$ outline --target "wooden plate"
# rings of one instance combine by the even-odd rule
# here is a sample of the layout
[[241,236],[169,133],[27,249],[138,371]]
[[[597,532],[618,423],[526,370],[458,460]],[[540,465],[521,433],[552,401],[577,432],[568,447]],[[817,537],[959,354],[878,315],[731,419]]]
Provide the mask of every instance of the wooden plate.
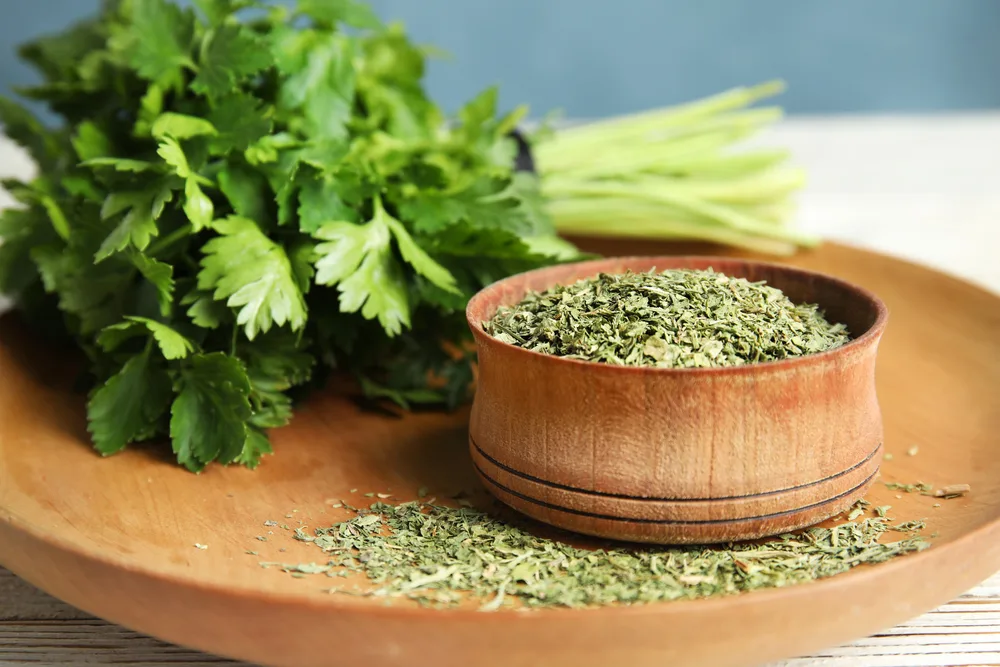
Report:
[[[175,643],[268,665],[581,667],[691,665],[750,665],[806,653],[887,628],[942,604],[1000,569],[1000,298],[955,279],[903,261],[831,244],[789,262],[846,278],[879,293],[889,306],[890,318],[879,359],[877,382],[886,424],[886,449],[895,456],[883,467],[883,481],[972,484],[970,496],[941,502],[916,494],[899,494],[878,483],[868,499],[893,506],[897,519],[927,518],[934,545],[927,551],[811,584],[732,597],[621,608],[488,613],[423,609],[409,603],[322,594],[328,578],[297,578],[258,566],[258,560],[315,561],[319,553],[263,521],[324,526],[342,516],[325,501],[350,496],[350,490],[389,492],[403,501],[424,484],[440,495],[478,486],[466,450],[466,414],[420,414],[398,419],[362,411],[350,401],[330,391],[300,409],[293,425],[275,434],[276,454],[257,471],[212,468],[198,477],[180,469],[152,450],[137,448],[104,460],[87,445],[81,399],[66,386],[59,359],[6,317],[0,329],[0,563],[50,593],[95,615]],[[590,245],[604,254],[663,254],[663,245],[606,242]],[[693,248],[672,246],[665,251],[690,252]]]

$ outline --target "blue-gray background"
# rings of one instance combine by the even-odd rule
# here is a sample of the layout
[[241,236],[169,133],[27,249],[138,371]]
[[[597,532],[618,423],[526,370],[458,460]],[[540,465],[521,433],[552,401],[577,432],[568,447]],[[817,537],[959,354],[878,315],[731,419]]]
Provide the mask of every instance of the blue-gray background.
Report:
[[[404,21],[415,40],[432,43],[452,53],[452,60],[433,63],[427,87],[443,106],[450,110],[488,84],[499,84],[505,106],[527,102],[536,116],[557,107],[574,118],[604,116],[685,101],[730,87],[780,77],[790,85],[780,102],[791,113],[868,113],[976,110],[1000,107],[1000,1],[994,0],[568,0],[372,0],[382,17]],[[97,9],[100,0],[0,0],[0,87],[33,81],[33,73],[18,62],[12,48],[29,36],[54,30]]]

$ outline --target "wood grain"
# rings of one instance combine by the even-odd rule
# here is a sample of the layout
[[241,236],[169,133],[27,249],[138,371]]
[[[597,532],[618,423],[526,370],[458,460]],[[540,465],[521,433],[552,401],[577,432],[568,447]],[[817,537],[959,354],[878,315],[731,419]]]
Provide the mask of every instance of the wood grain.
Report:
[[[251,665],[180,648],[96,619],[49,596],[0,568],[0,659],[0,665],[44,664],[49,665],[123,665],[135,667],[165,664],[183,667],[206,667]],[[999,574],[956,600],[928,614],[880,634],[804,657],[773,663],[768,667],[898,667],[938,667],[1000,664],[1000,578]]]
[[[494,283],[472,298],[466,311],[478,352],[478,383],[470,420],[469,450],[483,484],[502,501],[533,518],[574,532],[627,541],[672,544],[705,544],[757,539],[816,524],[852,506],[873,484],[882,459],[883,425],[875,389],[876,352],[887,322],[887,309],[878,297],[854,285],[824,275],[772,263],[713,257],[672,256],[604,259],[542,268]],[[678,268],[715,271],[781,289],[794,303],[817,303],[831,320],[847,326],[853,340],[831,351],[773,362],[722,368],[678,369],[599,364],[542,354],[500,341],[482,330],[500,306],[513,306],[529,291],[541,291],[596,276]]]
[[[257,471],[212,469],[195,478],[147,447],[102,460],[86,445],[80,399],[61,381],[61,362],[51,351],[5,322],[0,332],[0,561],[33,583],[88,612],[173,643],[270,665],[326,665],[329,654],[315,651],[335,638],[340,662],[375,667],[411,667],[417,659],[440,666],[585,667],[615,663],[639,667],[669,664],[752,665],[807,654],[897,625],[954,598],[1000,567],[1000,457],[996,456],[1000,426],[1000,300],[984,291],[918,266],[831,244],[795,259],[796,264],[841,276],[877,292],[888,304],[892,318],[882,343],[876,376],[885,419],[886,448],[895,458],[883,468],[883,481],[972,484],[972,494],[933,507],[934,500],[913,493],[897,499],[881,484],[872,488],[871,501],[892,506],[896,519],[927,518],[935,545],[923,553],[812,584],[721,599],[577,612],[549,610],[528,614],[424,611],[407,604],[320,594],[323,583],[262,569],[244,551],[257,546],[267,560],[313,560],[312,547],[287,541],[255,542],[264,521],[288,514],[308,527],[337,518],[325,500],[347,495],[352,487],[388,492],[405,501],[423,484],[442,496],[464,488],[482,494],[465,452],[467,415],[416,414],[397,420],[365,412],[337,392],[323,393],[301,408],[292,426],[275,434],[277,454]],[[904,454],[917,444],[919,456]]]

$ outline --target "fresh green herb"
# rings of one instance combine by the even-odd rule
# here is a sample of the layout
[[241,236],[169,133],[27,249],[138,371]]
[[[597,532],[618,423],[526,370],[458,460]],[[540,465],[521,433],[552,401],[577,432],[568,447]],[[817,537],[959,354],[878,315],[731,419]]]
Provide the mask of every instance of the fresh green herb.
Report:
[[296,8],[235,0],[196,2],[199,11],[164,0],[114,0],[92,19],[23,46],[20,52],[44,76],[43,84],[21,90],[24,96],[46,105],[62,123],[50,130],[16,102],[0,97],[0,118],[8,135],[29,150],[40,170],[35,180],[3,183],[20,205],[0,216],[0,292],[7,293],[48,333],[62,334],[85,352],[90,362],[89,428],[96,450],[109,456],[138,441],[169,436],[178,462],[195,472],[213,462],[254,466],[271,450],[266,430],[286,424],[292,415],[292,390],[315,379],[316,368],[334,367],[355,374],[368,396],[412,403],[456,404],[467,397],[472,377],[463,310],[469,295],[502,276],[578,256],[574,248],[559,239],[542,205],[536,177],[512,170],[516,145],[509,136],[525,109],[498,114],[496,89],[488,89],[447,119],[423,90],[425,55],[398,26],[384,26],[360,1],[299,2]]
[[632,604],[733,594],[757,589],[787,586],[836,575],[862,564],[877,563],[926,548],[929,544],[915,535],[889,544],[878,541],[888,530],[918,531],[917,521],[890,527],[885,519],[875,518],[830,528],[817,527],[759,543],[712,547],[634,549],[615,547],[591,550],[534,535],[514,518],[510,524],[472,507],[454,508],[415,502],[392,505],[375,501],[369,509],[356,510],[356,516],[310,535],[299,529],[295,538],[312,544],[329,554],[328,562],[302,565],[271,563],[295,574],[325,574],[331,577],[352,571],[365,574],[374,585],[370,590],[353,592],[334,588],[331,592],[389,598],[404,597],[432,606],[457,605],[469,593],[479,600],[484,610],[495,610],[516,600],[530,607],[579,607],[614,604]]
[[698,239],[743,247],[760,252],[790,254],[799,246],[814,246],[819,240],[788,225],[794,208],[791,196],[805,183],[802,170],[785,166],[787,152],[768,149],[732,150],[734,145],[782,117],[780,107],[748,109],[751,104],[781,92],[782,82],[770,82],[747,88],[737,88],[683,105],[562,129],[554,133],[543,128],[535,142],[536,162],[557,228],[564,233],[591,236],[626,236],[668,239]]
[[845,325],[828,323],[815,305],[795,305],[776,288],[707,270],[670,269],[665,271],[603,275],[540,292],[529,292],[517,305],[500,307],[492,319],[482,325],[486,331],[500,340],[531,350],[574,359],[632,366],[683,367],[730,366],[788,358],[827,350],[845,343],[849,338]]

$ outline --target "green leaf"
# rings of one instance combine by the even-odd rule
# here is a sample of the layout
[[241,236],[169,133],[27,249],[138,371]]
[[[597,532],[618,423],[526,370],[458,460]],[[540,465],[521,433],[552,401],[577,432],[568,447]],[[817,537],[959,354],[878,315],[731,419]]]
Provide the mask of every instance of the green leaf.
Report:
[[300,231],[312,235],[323,223],[341,220],[353,222],[357,220],[356,210],[345,203],[340,195],[337,179],[331,177],[320,176],[304,182],[299,192],[299,205],[298,210]]
[[101,216],[105,221],[125,210],[128,211],[113,231],[106,238],[95,255],[95,260],[99,262],[131,246],[141,251],[147,247],[152,237],[158,234],[156,220],[160,217],[166,203],[172,199],[174,193],[168,187],[134,192],[115,192],[108,195],[101,211]]
[[327,242],[316,245],[316,283],[320,285],[338,285],[340,307],[343,312],[361,312],[366,319],[377,319],[390,336],[398,334],[404,326],[408,327],[410,322],[409,300],[403,274],[391,251],[391,233],[384,221],[377,217],[362,226],[345,221],[326,223],[313,235]]
[[226,319],[230,312],[224,302],[214,300],[210,293],[194,290],[182,298],[181,305],[189,306],[187,314],[196,326],[208,329],[217,329]]
[[340,22],[357,28],[379,30],[383,28],[383,24],[371,7],[367,3],[356,0],[299,0],[298,8],[299,12],[310,17],[321,25],[328,27],[336,27]]
[[38,120],[34,115],[21,105],[5,97],[0,96],[0,122],[3,126],[4,133],[14,141],[28,151],[31,156],[42,169],[47,169],[51,167],[56,158],[58,149],[53,136]]
[[81,164],[82,166],[93,167],[107,167],[122,172],[140,173],[160,170],[161,166],[150,162],[124,158],[102,157],[86,159]]
[[210,226],[214,215],[214,206],[211,200],[201,189],[194,179],[189,178],[185,184],[185,201],[183,209],[191,223],[195,233]]
[[80,160],[88,160],[108,156],[112,151],[111,141],[103,131],[92,121],[85,121],[77,127],[76,133],[72,139],[73,146]]
[[528,251],[533,254],[552,258],[558,261],[571,261],[579,259],[583,256],[579,249],[571,243],[560,237],[554,236],[534,236],[524,237],[523,241]]
[[484,90],[478,95],[463,106],[458,112],[458,116],[463,126],[467,129],[473,129],[477,130],[495,119],[498,96],[498,89],[494,85]]
[[179,140],[187,139],[198,136],[216,136],[218,132],[212,123],[202,118],[173,112],[167,112],[159,115],[153,123],[151,129],[151,133],[154,138],[161,140],[169,136]]
[[141,99],[136,123],[133,129],[133,134],[138,137],[152,136],[152,132],[153,124],[156,120],[162,114],[164,105],[164,89],[159,85],[154,83],[149,85],[146,92]]
[[170,378],[164,370],[153,363],[147,351],[130,358],[121,369],[91,395],[87,408],[88,426],[95,448],[105,456],[119,452],[132,442],[147,434],[167,408],[171,397],[171,387]]
[[184,179],[192,178],[195,174],[190,167],[186,156],[180,144],[173,137],[166,137],[161,140],[157,150],[158,155],[171,167],[176,175]]
[[18,49],[19,56],[39,70],[46,80],[60,80],[73,79],[78,75],[83,61],[90,55],[106,46],[106,26],[99,16],[74,23],[65,30],[52,34],[46,34],[21,45]]
[[124,37],[124,52],[129,63],[141,77],[154,82],[179,79],[180,68],[193,66],[190,55],[194,33],[194,16],[192,12],[166,0],[143,0],[130,3],[132,13],[131,22]]
[[411,404],[430,405],[445,403],[445,398],[441,392],[426,388],[408,389],[396,389],[379,384],[364,376],[359,376],[359,382],[362,392],[366,398],[373,399],[381,398],[389,400],[405,410],[411,409]]
[[446,291],[457,292],[454,277],[443,267],[431,258],[424,250],[419,247],[400,222],[384,212],[380,202],[376,199],[377,213],[380,211],[395,239],[401,255],[405,261],[413,267],[416,272],[438,287]]
[[193,472],[200,471],[208,464],[216,460],[224,464],[235,462],[242,455],[247,439],[247,421],[252,414],[249,399],[250,386],[245,370],[237,358],[222,353],[194,354],[187,361],[181,372],[177,384],[178,393],[171,407],[170,431],[173,449],[179,462]]
[[223,23],[227,18],[241,9],[259,4],[253,0],[193,0],[212,25],[218,25]]
[[227,23],[207,32],[201,47],[198,74],[191,84],[192,89],[213,98],[217,98],[232,92],[238,84],[250,76],[272,65],[272,58],[264,41],[248,29],[239,24]]
[[198,275],[198,289],[214,290],[214,298],[218,300],[226,299],[228,307],[239,308],[237,323],[243,326],[247,337],[252,340],[260,333],[267,332],[273,325],[282,326],[288,323],[293,330],[301,329],[306,323],[306,305],[293,273],[288,257],[282,247],[267,237],[253,221],[235,216],[215,222],[214,229],[222,235],[209,241],[203,247],[202,269]]
[[30,286],[38,280],[39,276],[31,255],[32,248],[43,247],[47,243],[55,240],[45,215],[36,208],[7,208],[0,213],[0,294],[17,297]]
[[354,48],[351,38],[341,34],[289,29],[277,35],[274,48],[276,66],[286,77],[279,90],[279,105],[283,110],[300,112],[302,117],[289,113],[289,125],[307,136],[317,138],[340,138],[346,135],[346,123],[350,116],[355,92]]
[[75,316],[79,320],[76,333],[85,335],[122,320],[126,301],[134,294],[135,269],[128,262],[110,261],[95,264],[90,249],[70,248],[36,245],[30,249],[31,256],[42,278],[46,291],[58,294],[60,309]]
[[106,351],[111,352],[118,348],[123,342],[137,336],[152,335],[166,360],[175,360],[184,358],[194,351],[195,347],[191,341],[167,325],[147,318],[132,316],[126,316],[126,321],[104,328],[97,337],[97,343]]
[[221,155],[233,151],[243,151],[262,138],[269,135],[273,126],[270,116],[270,109],[265,110],[258,99],[238,91],[219,99],[207,118],[218,131],[217,135],[213,137],[210,143],[210,149],[214,154]]
[[147,280],[156,288],[161,315],[165,317],[169,314],[172,308],[175,284],[173,278],[173,266],[157,260],[139,252],[126,252],[127,257],[143,276]]
[[268,217],[268,203],[265,197],[267,190],[267,183],[265,177],[257,170],[247,165],[238,162],[228,164],[217,176],[219,188],[229,201],[233,209],[239,216],[251,219],[259,223],[264,222]]
[[263,455],[272,454],[273,452],[268,436],[263,432],[257,428],[249,427],[247,430],[247,435],[243,450],[233,462],[243,465],[252,470],[258,466]]
[[39,197],[39,202],[43,207],[47,213],[54,230],[66,241],[70,238],[71,231],[68,220],[58,203],[51,197],[47,195],[43,195]]
[[300,289],[304,295],[309,292],[315,272],[314,265],[316,259],[315,245],[308,239],[300,239],[288,244],[288,254],[293,274]]
[[299,336],[287,331],[275,330],[248,344],[240,346],[239,354],[245,361],[251,386],[250,400],[254,411],[251,423],[260,428],[277,428],[287,424],[292,415],[292,402],[285,392],[293,387],[307,382],[311,377],[317,359],[306,349],[306,341],[302,341]]

